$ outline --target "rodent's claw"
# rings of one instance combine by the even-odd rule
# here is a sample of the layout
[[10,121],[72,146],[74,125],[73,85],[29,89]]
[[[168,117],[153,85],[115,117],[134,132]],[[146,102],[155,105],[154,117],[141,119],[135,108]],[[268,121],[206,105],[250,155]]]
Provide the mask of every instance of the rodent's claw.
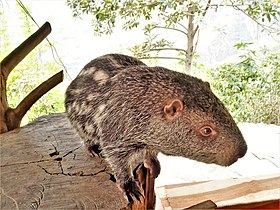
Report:
[[137,180],[133,180],[130,178],[125,184],[121,185],[120,186],[121,190],[123,191],[129,202],[130,202],[136,199],[136,200],[140,201],[140,198],[143,197],[143,190],[140,184]]
[[87,141],[85,144],[87,149],[87,153],[92,157],[103,157],[101,156],[101,152],[102,150],[100,149],[100,145],[98,144],[96,144],[90,141]]

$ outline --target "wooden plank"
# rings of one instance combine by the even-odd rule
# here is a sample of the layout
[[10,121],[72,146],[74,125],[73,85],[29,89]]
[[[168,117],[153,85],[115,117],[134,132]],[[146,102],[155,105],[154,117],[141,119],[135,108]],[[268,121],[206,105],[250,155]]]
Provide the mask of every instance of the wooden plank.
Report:
[[274,174],[270,175],[258,177],[250,177],[238,179],[219,180],[195,183],[187,183],[184,187],[184,184],[173,185],[160,187],[156,188],[156,193],[160,198],[162,205],[165,209],[181,209],[190,207],[203,202],[207,200],[211,200],[219,207],[231,206],[236,205],[253,203],[269,201],[278,200],[280,199],[280,174]]
[[277,201],[269,201],[261,202],[246,204],[237,205],[231,206],[227,206],[219,208],[217,209],[263,209],[261,210],[267,209],[271,209],[279,210],[280,208],[280,200],[275,200]]
[[104,160],[97,158],[93,158],[87,155],[80,139],[71,128],[65,114],[57,114],[39,118],[36,122],[10,132],[5,133],[0,135],[0,142],[1,162],[0,169],[1,181],[0,185],[1,191],[1,209],[30,209],[34,208],[47,209],[117,209],[125,208],[127,203],[122,194],[115,184],[111,179],[112,175],[110,169]]

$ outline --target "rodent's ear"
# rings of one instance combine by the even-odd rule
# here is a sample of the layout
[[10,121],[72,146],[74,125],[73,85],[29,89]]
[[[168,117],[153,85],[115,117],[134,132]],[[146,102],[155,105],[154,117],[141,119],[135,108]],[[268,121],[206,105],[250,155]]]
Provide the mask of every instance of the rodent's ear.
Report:
[[168,102],[165,106],[164,109],[164,114],[165,118],[172,120],[173,119],[181,114],[184,108],[183,101],[179,99],[175,98],[177,99],[173,99],[169,101]]

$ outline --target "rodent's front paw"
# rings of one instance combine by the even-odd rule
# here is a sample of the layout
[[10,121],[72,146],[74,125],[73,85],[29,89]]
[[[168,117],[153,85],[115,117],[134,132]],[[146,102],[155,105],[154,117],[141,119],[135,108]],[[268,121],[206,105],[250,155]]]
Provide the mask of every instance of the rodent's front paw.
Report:
[[87,150],[87,152],[90,156],[95,157],[101,157],[101,151],[102,151],[99,144],[97,144],[91,141],[89,141],[85,142],[85,143]]
[[157,178],[159,174],[161,169],[160,164],[157,158],[151,157],[153,156],[147,156],[149,157],[145,157],[144,162],[144,167],[148,169],[150,172],[152,178]]
[[141,185],[138,180],[135,180],[131,178],[129,178],[129,180],[122,184],[119,184],[120,189],[123,191],[129,202],[130,202],[136,199],[136,200],[140,201],[141,195],[143,198],[143,189]]

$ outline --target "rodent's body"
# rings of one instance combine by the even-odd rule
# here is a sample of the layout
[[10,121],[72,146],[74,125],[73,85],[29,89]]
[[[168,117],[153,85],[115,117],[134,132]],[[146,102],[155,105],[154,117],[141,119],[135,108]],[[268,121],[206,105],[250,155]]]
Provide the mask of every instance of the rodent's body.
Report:
[[112,167],[116,178],[120,186],[130,199],[139,195],[132,177],[132,172],[137,164],[148,158],[153,159],[157,163],[156,156],[158,152],[169,155],[181,156],[207,163],[215,163],[221,165],[230,165],[246,153],[247,147],[242,135],[229,113],[220,101],[212,92],[208,83],[194,77],[179,73],[160,67],[149,67],[139,60],[128,56],[116,54],[109,54],[98,58],[87,64],[74,81],[69,86],[66,93],[66,110],[71,123],[90,148],[100,144],[102,154]]

